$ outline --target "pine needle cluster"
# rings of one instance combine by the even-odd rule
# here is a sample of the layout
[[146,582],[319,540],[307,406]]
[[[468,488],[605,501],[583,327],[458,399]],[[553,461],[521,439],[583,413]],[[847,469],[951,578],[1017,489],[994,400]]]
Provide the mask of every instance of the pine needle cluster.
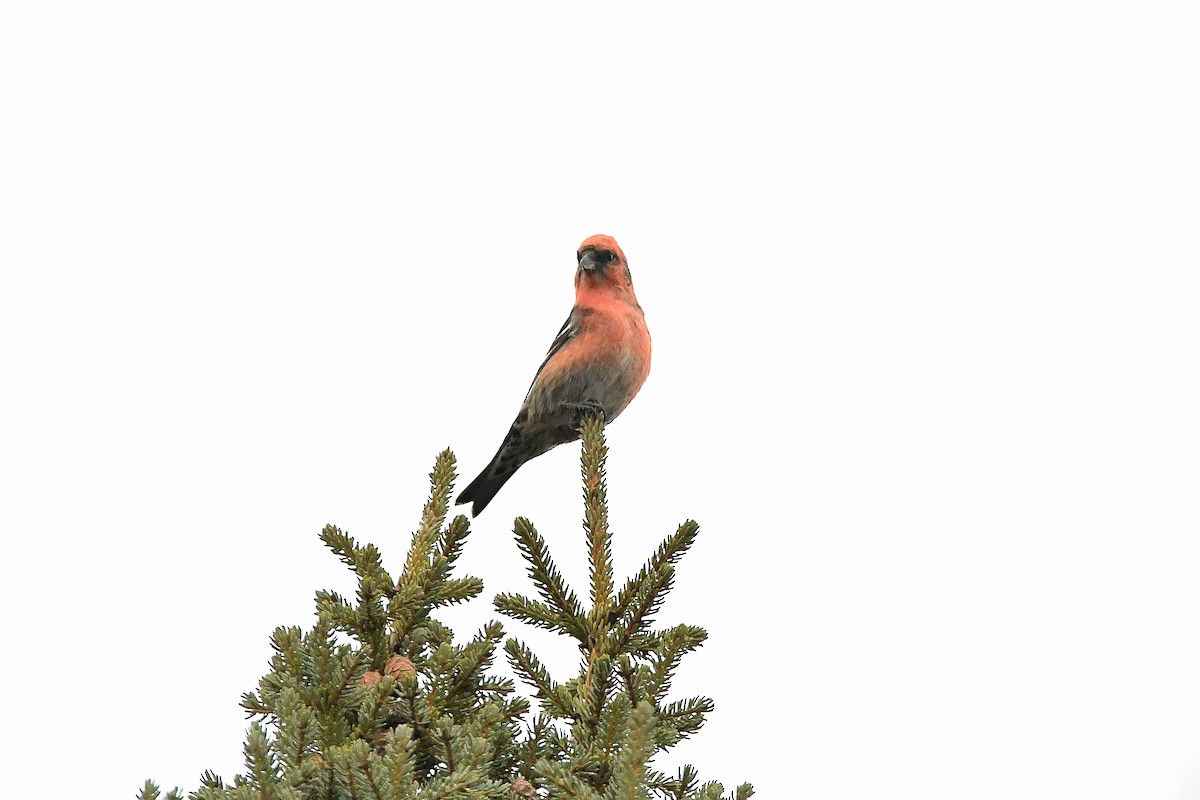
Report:
[[[696,540],[698,524],[687,520],[659,546],[639,572],[615,590],[605,477],[606,448],[602,419],[592,416],[582,421],[583,450],[581,463],[584,492],[584,527],[589,559],[589,603],[586,609],[554,563],[545,540],[525,517],[516,519],[515,535],[540,599],[504,592],[494,599],[499,613],[574,639],[582,655],[578,676],[558,684],[528,647],[514,638],[505,642],[506,655],[517,674],[534,690],[541,709],[522,744],[525,770],[561,797],[591,799],[644,797],[647,788],[666,798],[720,798],[724,788],[714,783],[698,786],[695,770],[688,765],[671,778],[648,767],[651,758],[699,730],[714,704],[707,696],[667,702],[671,682],[683,656],[701,646],[708,634],[701,628],[682,624],[656,631],[651,625],[674,581],[674,567]],[[737,800],[751,796],[747,784],[736,791]]]
[[[252,720],[244,747],[246,771],[227,782],[210,771],[203,774],[191,800],[482,800],[486,798],[574,798],[578,800],[635,800],[652,796],[672,800],[746,800],[753,792],[747,783],[728,796],[717,782],[701,784],[690,764],[670,777],[651,768],[651,758],[699,730],[713,705],[706,696],[668,702],[671,680],[683,656],[703,644],[706,631],[686,624],[655,630],[652,623],[673,583],[674,566],[696,540],[697,524],[687,521],[653,553],[643,568],[618,591],[614,582],[604,474],[606,452],[602,418],[582,420],[585,529],[590,566],[589,604],[586,609],[555,566],[545,541],[526,518],[516,520],[515,535],[539,599],[507,593],[495,597],[495,607],[504,615],[569,637],[582,652],[579,675],[556,683],[531,649],[513,638],[503,644],[508,660],[539,701],[540,713],[534,714],[511,680],[488,675],[505,632],[499,622],[489,622],[465,644],[455,644],[452,631],[431,616],[437,609],[478,596],[484,589],[479,578],[452,575],[471,527],[465,515],[446,522],[456,466],[450,451],[439,454],[431,475],[431,491],[398,578],[385,571],[379,550],[329,525],[320,538],[354,572],[359,586],[353,599],[326,590],[316,593],[316,625],[307,632],[292,626],[273,632],[270,670],[240,703]],[[163,794],[147,780],[139,800],[183,800],[179,789]]]

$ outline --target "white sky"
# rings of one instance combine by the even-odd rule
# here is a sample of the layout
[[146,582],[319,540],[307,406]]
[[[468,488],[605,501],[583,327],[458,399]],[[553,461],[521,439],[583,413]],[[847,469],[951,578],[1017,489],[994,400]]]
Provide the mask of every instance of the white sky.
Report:
[[[145,778],[194,790],[200,771],[239,772],[245,720],[237,702],[265,671],[275,625],[311,625],[315,589],[351,590],[350,574],[316,539],[327,521],[379,546],[398,570],[439,449],[454,448],[465,481],[490,459],[572,300],[573,251],[586,235],[609,232],[624,246],[654,340],[653,371],[641,395],[610,431],[609,482],[618,574],[626,575],[684,518],[702,526],[659,621],[706,626],[710,643],[683,663],[673,696],[710,695],[718,707],[703,731],[658,765],[696,764],[705,779],[754,782],[763,798],[1200,798],[1200,321],[1200,79],[1194,3],[827,3],[718,11],[701,5],[501,6],[414,12],[386,4],[241,3],[9,3],[0,12],[0,518],[6,528],[3,569],[6,796],[131,796]],[[526,465],[476,523],[461,567],[486,581],[485,597],[444,617],[466,637],[490,617],[492,594],[529,588],[510,530],[515,514],[531,516],[578,587],[586,579],[575,444]],[[570,645],[506,621],[565,678],[576,662]]]

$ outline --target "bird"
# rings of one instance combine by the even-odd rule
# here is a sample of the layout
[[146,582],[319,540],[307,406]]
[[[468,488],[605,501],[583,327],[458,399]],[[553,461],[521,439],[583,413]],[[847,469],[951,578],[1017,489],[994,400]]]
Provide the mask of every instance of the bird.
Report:
[[602,412],[606,423],[615,420],[636,396],[650,372],[651,340],[642,309],[637,300],[626,256],[613,237],[599,233],[584,240],[576,252],[575,304],[551,346],[533,380],[516,417],[490,464],[457,496],[456,505],[472,503],[472,518],[480,514],[503,486],[523,464],[557,446],[579,439],[581,415]]

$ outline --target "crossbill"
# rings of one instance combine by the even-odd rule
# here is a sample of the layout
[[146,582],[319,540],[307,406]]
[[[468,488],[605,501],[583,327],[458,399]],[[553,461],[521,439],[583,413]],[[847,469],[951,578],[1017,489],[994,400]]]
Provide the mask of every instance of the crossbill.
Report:
[[597,234],[583,241],[578,250],[575,278],[575,304],[549,350],[528,391],[517,416],[490,464],[461,492],[455,504],[472,503],[472,516],[478,516],[500,489],[524,463],[558,446],[578,439],[581,414],[602,412],[607,423],[617,418],[641,388],[650,370],[651,342],[644,316],[635,294],[627,259],[613,237]]

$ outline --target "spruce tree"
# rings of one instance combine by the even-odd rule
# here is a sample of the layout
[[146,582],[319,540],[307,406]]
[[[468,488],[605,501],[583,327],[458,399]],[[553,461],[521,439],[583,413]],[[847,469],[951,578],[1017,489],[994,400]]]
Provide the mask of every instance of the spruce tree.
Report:
[[[240,703],[253,720],[244,747],[246,771],[227,782],[210,771],[203,774],[191,800],[384,800],[516,798],[575,798],[579,800],[633,800],[652,796],[677,800],[744,800],[753,794],[749,783],[727,796],[719,782],[701,783],[690,764],[669,777],[650,767],[651,758],[699,730],[714,703],[705,696],[667,702],[671,680],[683,656],[704,643],[706,631],[686,624],[655,630],[652,623],[672,585],[675,565],[695,541],[699,526],[688,520],[655,551],[640,571],[615,590],[604,475],[606,452],[601,417],[581,419],[586,546],[590,564],[589,604],[586,609],[555,566],[545,541],[526,518],[517,518],[514,533],[539,599],[503,592],[494,601],[501,614],[567,636],[582,654],[578,676],[557,683],[527,645],[510,638],[503,647],[515,672],[532,688],[541,710],[530,718],[530,705],[509,680],[487,674],[505,634],[499,622],[490,622],[464,644],[455,644],[452,631],[431,616],[438,608],[474,598],[484,590],[479,578],[452,576],[471,527],[465,515],[446,522],[456,466],[450,450],[440,453],[431,474],[431,491],[398,578],[385,571],[380,550],[328,525],[320,538],[354,572],[359,586],[353,600],[327,590],[316,593],[316,626],[306,632],[291,626],[273,632],[270,670]],[[164,795],[148,780],[138,796],[143,800],[183,800],[178,788]]]

